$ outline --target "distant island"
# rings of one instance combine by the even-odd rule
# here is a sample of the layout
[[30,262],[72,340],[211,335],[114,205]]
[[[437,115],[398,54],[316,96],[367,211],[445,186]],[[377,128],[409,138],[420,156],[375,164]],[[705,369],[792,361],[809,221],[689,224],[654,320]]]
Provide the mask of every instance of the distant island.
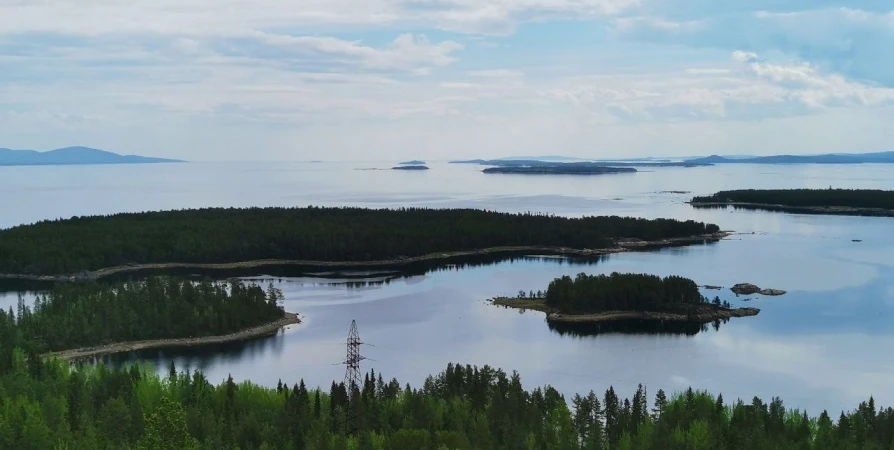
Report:
[[468,257],[537,254],[593,256],[638,249],[716,241],[726,236],[717,225],[691,221],[613,217],[569,218],[543,215],[502,213],[465,209],[380,209],[308,207],[304,208],[218,208],[119,214],[46,221],[0,230],[0,278],[42,281],[79,281],[138,271],[194,270],[231,272],[262,267],[390,267]]
[[701,163],[685,161],[671,162],[666,161],[634,160],[627,161],[619,160],[567,162],[548,161],[532,159],[493,159],[489,160],[481,159],[473,159],[471,160],[460,160],[448,161],[452,164],[468,164],[483,165],[501,167],[559,167],[576,165],[580,166],[603,167],[619,168],[620,167],[636,167],[647,168],[652,167],[656,168],[661,167],[689,167],[710,166],[713,164],[707,163]]
[[32,150],[22,150],[0,149],[0,166],[23,166],[46,165],[86,165],[109,164],[139,164],[185,162],[179,160],[131,155],[122,155],[102,150],[84,147],[68,147],[59,149],[41,152]]
[[636,173],[637,169],[629,167],[611,167],[586,163],[561,163],[561,164],[526,166],[511,166],[493,167],[484,169],[482,173],[491,174],[513,174],[536,175],[598,175],[628,173]]
[[429,170],[429,167],[422,165],[406,165],[404,166],[397,166],[392,168],[392,170],[415,171],[420,171]]
[[894,151],[883,152],[854,154],[839,153],[816,155],[779,155],[756,157],[748,157],[734,158],[715,155],[702,158],[689,159],[685,162],[700,164],[856,164],[879,163],[894,163]]
[[721,191],[709,196],[696,196],[689,202],[693,207],[704,208],[726,207],[730,206],[738,208],[810,214],[877,216],[894,216],[894,191],[855,189],[793,189],[789,190],[739,190]]
[[727,301],[722,302],[717,296],[712,302],[700,294],[697,284],[693,280],[676,276],[661,278],[654,275],[636,274],[587,275],[582,273],[575,278],[565,276],[552,281],[545,292],[520,292],[516,298],[497,298],[492,301],[496,305],[519,309],[530,309],[546,312],[548,322],[581,323],[592,323],[626,321],[631,320],[706,323],[738,317],[756,316],[760,311],[754,308],[732,308]]
[[400,162],[399,165],[424,165],[426,164],[425,161],[417,160],[410,160],[412,161],[408,161]]

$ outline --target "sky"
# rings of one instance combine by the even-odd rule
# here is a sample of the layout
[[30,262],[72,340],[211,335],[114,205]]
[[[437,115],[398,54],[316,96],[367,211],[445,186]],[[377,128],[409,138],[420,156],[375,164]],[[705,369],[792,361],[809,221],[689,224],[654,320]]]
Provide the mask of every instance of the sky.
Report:
[[43,150],[79,144],[124,153],[198,160],[324,160],[443,159],[556,154],[592,158],[724,154],[764,154],[894,150],[894,4],[887,0],[117,0],[0,0],[0,147]]

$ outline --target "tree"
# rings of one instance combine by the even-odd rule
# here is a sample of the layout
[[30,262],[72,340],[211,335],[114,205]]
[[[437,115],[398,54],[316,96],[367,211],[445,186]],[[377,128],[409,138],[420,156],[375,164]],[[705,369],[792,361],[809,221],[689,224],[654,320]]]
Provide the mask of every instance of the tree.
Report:
[[186,416],[182,407],[167,397],[163,397],[159,406],[153,413],[146,418],[145,433],[137,445],[140,450],[199,450],[199,444],[197,440],[189,435],[186,424]]
[[653,420],[657,422],[661,417],[663,413],[667,407],[667,398],[665,392],[661,389],[659,389],[656,394],[656,397],[653,410]]

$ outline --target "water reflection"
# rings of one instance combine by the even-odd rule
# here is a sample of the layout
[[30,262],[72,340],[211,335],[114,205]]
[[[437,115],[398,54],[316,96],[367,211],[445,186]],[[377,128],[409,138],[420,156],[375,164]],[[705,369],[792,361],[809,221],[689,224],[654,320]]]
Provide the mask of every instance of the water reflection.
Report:
[[717,320],[707,323],[679,321],[633,320],[625,320],[601,323],[575,323],[547,321],[549,329],[562,336],[567,336],[579,338],[587,338],[613,334],[630,335],[673,335],[694,336],[700,332],[719,331],[721,324],[727,322]]

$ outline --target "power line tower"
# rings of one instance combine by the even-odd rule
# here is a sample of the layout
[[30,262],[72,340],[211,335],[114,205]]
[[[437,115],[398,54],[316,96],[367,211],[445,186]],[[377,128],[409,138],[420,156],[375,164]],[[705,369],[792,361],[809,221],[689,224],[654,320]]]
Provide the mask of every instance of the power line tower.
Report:
[[344,381],[344,385],[351,405],[345,410],[345,432],[352,435],[357,433],[358,427],[356,421],[358,414],[359,403],[353,394],[355,389],[359,391],[362,387],[362,382],[360,370],[360,362],[366,358],[360,354],[360,347],[363,343],[360,338],[355,319],[352,322],[346,344],[347,350],[347,355],[345,360],[346,370]]

